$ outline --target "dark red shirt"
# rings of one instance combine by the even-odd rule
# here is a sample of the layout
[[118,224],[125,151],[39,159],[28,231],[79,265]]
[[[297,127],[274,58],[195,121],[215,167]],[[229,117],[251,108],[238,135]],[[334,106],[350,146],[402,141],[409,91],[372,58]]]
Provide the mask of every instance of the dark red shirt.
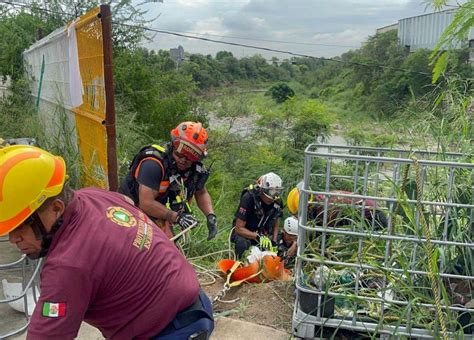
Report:
[[55,235],[41,273],[41,296],[34,311],[28,331],[28,339],[67,339],[76,337],[82,320],[100,329],[104,337],[116,339],[147,339],[159,333],[177,314],[195,301],[199,292],[199,283],[192,267],[174,245],[157,226],[153,224],[147,216],[127,201],[124,195],[93,188],[76,191],[73,199],[65,211],[63,224]]

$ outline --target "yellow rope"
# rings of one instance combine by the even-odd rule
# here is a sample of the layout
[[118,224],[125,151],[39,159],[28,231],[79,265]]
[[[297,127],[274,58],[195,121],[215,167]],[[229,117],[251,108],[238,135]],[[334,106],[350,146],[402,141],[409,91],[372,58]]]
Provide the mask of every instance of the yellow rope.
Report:
[[243,279],[237,281],[231,282],[230,281],[232,275],[235,271],[241,264],[241,262],[240,261],[236,261],[228,272],[227,274],[227,278],[225,283],[224,286],[231,288],[239,285],[246,281],[255,277],[261,274],[262,273],[262,269],[261,269],[257,272]]
[[444,340],[448,340],[448,334],[445,321],[443,312],[441,307],[441,303],[439,293],[440,292],[437,278],[434,271],[433,264],[433,255],[434,251],[431,240],[431,235],[430,230],[427,224],[423,213],[421,201],[421,176],[420,172],[419,165],[417,158],[413,156],[412,159],[414,163],[414,167],[416,176],[417,196],[417,201],[416,206],[419,213],[420,221],[422,225],[426,240],[426,246],[429,259],[428,260],[428,275],[431,283],[431,287],[434,295],[437,315],[440,326],[442,331],[442,335]]

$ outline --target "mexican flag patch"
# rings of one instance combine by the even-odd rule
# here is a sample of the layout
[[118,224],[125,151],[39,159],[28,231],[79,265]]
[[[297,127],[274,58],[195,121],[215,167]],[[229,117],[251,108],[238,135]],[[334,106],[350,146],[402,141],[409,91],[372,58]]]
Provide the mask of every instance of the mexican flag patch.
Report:
[[42,315],[46,317],[58,317],[65,316],[66,312],[66,303],[63,302],[59,303],[45,302],[43,304]]

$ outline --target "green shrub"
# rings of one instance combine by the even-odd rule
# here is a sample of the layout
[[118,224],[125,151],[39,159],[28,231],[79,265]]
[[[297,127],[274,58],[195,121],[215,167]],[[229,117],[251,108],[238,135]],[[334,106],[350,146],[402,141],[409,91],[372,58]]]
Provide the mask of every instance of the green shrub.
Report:
[[268,92],[269,95],[278,103],[282,103],[284,102],[295,95],[295,94],[294,90],[284,83],[280,83],[271,87]]

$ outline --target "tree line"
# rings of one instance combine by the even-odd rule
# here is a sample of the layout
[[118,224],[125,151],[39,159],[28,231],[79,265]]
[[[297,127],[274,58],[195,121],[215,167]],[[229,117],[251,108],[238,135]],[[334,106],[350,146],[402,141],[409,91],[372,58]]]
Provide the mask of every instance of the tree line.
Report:
[[[179,117],[202,118],[196,110],[196,96],[226,86],[264,86],[278,82],[299,84],[301,90],[295,94],[315,98],[343,98],[352,110],[365,110],[377,117],[391,116],[411,101],[422,101],[431,102],[436,94],[434,90],[444,85],[442,77],[435,85],[431,81],[432,66],[429,59],[430,51],[421,49],[411,54],[398,43],[396,30],[371,36],[360,49],[350,51],[332,60],[313,58],[294,57],[282,60],[275,58],[268,60],[258,55],[238,59],[229,51],[220,51],[215,56],[187,53],[184,61],[178,68],[171,58],[169,52],[164,50],[154,51],[140,47],[139,42],[146,38],[146,32],[139,29],[127,29],[119,24],[129,22],[144,23],[143,13],[133,7],[130,1],[122,1],[115,7],[114,30],[114,71],[116,96],[121,108],[134,113],[138,121],[147,124],[147,133],[156,138],[164,138],[150,122],[160,120],[160,127],[171,128]],[[21,53],[39,37],[39,31],[43,36],[67,22],[68,16],[58,14],[66,8],[74,8],[76,12],[83,12],[97,4],[91,1],[86,4],[70,0],[58,0],[51,2],[34,3],[33,8],[23,8],[13,11],[6,5],[1,6],[0,25],[0,75],[12,77],[14,81],[22,78],[23,70]],[[469,52],[465,49],[451,53],[451,72],[457,74],[460,79],[472,78],[472,68],[468,65]],[[39,9],[48,8],[49,13]]]

